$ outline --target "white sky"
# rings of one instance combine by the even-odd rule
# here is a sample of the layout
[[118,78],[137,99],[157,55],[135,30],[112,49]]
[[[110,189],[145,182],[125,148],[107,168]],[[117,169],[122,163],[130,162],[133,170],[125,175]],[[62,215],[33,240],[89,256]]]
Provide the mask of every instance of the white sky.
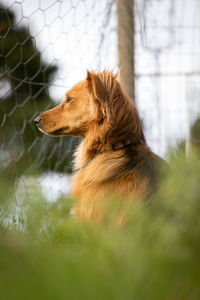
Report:
[[[143,0],[137,0],[136,11],[136,51],[135,55],[136,67],[136,73],[141,75],[136,82],[136,99],[139,110],[144,123],[148,142],[156,153],[163,155],[169,144],[173,144],[187,134],[188,119],[193,120],[200,111],[198,99],[199,94],[199,76],[185,76],[185,73],[200,72],[200,0],[165,0],[161,1],[153,0],[145,1],[146,7]],[[22,1],[4,0],[5,5],[16,11],[18,25],[25,24],[29,26],[31,34],[35,37],[36,43],[42,54],[43,59],[48,63],[57,64],[59,69],[54,84],[62,87],[51,86],[50,92],[55,101],[61,101],[68,88],[86,76],[86,69],[108,68],[118,70],[117,60],[116,7],[112,7],[110,22],[106,24],[106,8],[109,2],[105,0],[98,1],[94,0],[26,0]],[[160,77],[150,75],[157,72],[166,74]]]

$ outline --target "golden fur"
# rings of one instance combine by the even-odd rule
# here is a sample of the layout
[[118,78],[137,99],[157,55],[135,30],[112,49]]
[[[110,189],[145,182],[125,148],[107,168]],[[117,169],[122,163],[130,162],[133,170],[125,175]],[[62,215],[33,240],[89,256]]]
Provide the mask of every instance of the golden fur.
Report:
[[135,104],[124,92],[118,80],[116,75],[111,72],[105,70],[102,72],[88,72],[86,80],[81,81],[74,86],[67,92],[64,100],[61,104],[50,110],[45,112],[39,116],[40,120],[38,127],[43,132],[54,136],[65,135],[83,136],[83,140],[77,149],[75,153],[72,195],[77,201],[75,212],[77,216],[83,219],[92,219],[100,220],[102,217],[102,212],[101,205],[111,194],[121,199],[135,199],[138,197],[148,195],[157,185],[158,180],[160,176],[160,166],[163,164],[161,159],[152,152],[146,143],[141,124]]

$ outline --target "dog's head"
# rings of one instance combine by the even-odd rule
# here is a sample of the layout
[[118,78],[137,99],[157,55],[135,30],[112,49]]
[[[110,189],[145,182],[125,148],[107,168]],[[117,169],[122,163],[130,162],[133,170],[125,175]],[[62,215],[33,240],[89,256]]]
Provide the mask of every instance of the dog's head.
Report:
[[[110,96],[111,85],[113,85],[116,80],[116,75],[111,72],[106,71],[97,73],[91,72],[88,71],[86,80],[81,81],[76,84],[66,93],[64,101],[60,104],[54,108],[47,111],[35,118],[34,122],[38,127],[41,132],[54,136],[67,135],[84,136],[90,126],[96,122],[101,122],[104,117],[106,113],[105,104],[106,99]],[[106,76],[110,78],[109,87],[105,85],[102,76]]]
[[53,136],[67,135],[84,136],[93,129],[92,135],[97,137],[97,139],[103,138],[105,142],[112,144],[120,141],[131,140],[131,142],[136,144],[145,140],[136,107],[133,101],[123,92],[120,84],[117,80],[117,75],[105,70],[101,72],[88,72],[85,80],[79,82],[68,91],[63,102],[54,108],[43,113],[34,120],[40,131]]

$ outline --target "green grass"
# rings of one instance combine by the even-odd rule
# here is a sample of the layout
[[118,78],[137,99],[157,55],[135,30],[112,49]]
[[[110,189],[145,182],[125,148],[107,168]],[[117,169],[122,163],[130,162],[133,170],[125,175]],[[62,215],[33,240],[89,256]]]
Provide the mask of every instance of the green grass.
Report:
[[[123,226],[117,227],[114,222],[118,204],[109,205],[105,224],[99,225],[80,222],[69,217],[69,212],[74,203],[69,199],[62,198],[53,204],[46,203],[41,191],[34,185],[30,186],[31,201],[24,196],[23,202],[15,215],[5,200],[2,204],[1,214],[0,247],[0,299],[5,300],[41,299],[64,300],[88,299],[95,300],[157,299],[161,300],[168,299],[200,299],[200,159],[194,155],[187,160],[179,154],[172,162],[173,170],[157,194],[152,196],[150,204],[134,203],[129,207],[128,222]],[[0,188],[5,189],[5,183]]]

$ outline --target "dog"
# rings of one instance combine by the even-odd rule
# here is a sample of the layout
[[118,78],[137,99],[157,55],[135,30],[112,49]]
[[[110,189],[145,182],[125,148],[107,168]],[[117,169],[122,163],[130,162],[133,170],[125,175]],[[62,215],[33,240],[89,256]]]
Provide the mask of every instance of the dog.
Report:
[[77,199],[75,209],[75,215],[84,220],[93,219],[100,220],[102,217],[101,203],[112,194],[121,199],[129,199],[133,200],[142,197],[148,197],[151,193],[157,189],[161,176],[161,171],[166,165],[165,161],[151,151],[146,142],[138,112],[135,104],[123,90],[117,78],[118,74],[105,70],[101,72],[88,71],[86,79],[79,82],[72,87],[66,94],[63,102],[54,108],[47,111],[36,117],[34,121],[41,132],[53,136],[70,135],[83,137],[82,141],[75,152],[74,167],[74,171],[72,177],[72,196]]

